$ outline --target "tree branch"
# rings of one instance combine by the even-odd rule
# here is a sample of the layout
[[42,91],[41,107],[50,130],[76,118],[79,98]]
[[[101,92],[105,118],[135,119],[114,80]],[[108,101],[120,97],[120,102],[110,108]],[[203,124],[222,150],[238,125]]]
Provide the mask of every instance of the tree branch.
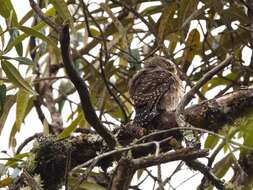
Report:
[[207,166],[196,160],[191,160],[193,161],[187,161],[186,164],[187,165],[191,168],[195,170],[199,171],[213,184],[216,188],[220,190],[224,190],[225,189],[224,184],[221,180],[214,175]]
[[111,187],[109,187],[109,190],[128,190],[133,176],[135,172],[135,170],[134,168],[131,160],[126,158],[122,158],[119,162],[117,167],[116,170],[115,174],[112,180]]
[[190,101],[196,92],[208,81],[216,74],[222,70],[224,68],[229,65],[232,59],[233,59],[233,55],[229,55],[225,60],[215,67],[208,72],[192,87],[190,91],[186,93],[178,106],[176,110],[176,115],[178,115],[182,113],[184,109],[184,108]]
[[133,160],[132,162],[136,170],[139,169],[148,167],[153,166],[159,164],[165,163],[178,160],[189,160],[207,156],[208,154],[208,150],[206,149],[200,150],[196,150],[193,148],[184,148],[182,149],[177,150],[173,152],[171,152],[163,153],[157,156],[155,155],[138,158]]
[[[186,122],[186,120],[185,116],[183,112],[185,107],[190,101],[196,92],[209,80],[216,74],[219,72],[229,64],[234,56],[230,55],[221,63],[212,69],[208,72],[192,87],[190,91],[185,94],[177,107],[175,112],[176,120],[177,124],[181,127],[192,127],[192,125],[191,124]],[[196,147],[196,148],[200,147],[200,144],[199,139],[197,139],[196,133],[189,131],[187,132],[183,132],[186,142],[187,145]]]
[[29,0],[30,4],[30,5],[34,11],[41,19],[42,20],[47,24],[53,28],[56,32],[60,32],[61,30],[61,26],[53,22],[49,17],[45,16],[43,12],[42,12],[40,8],[33,0]]
[[81,105],[84,112],[85,117],[88,122],[97,132],[104,139],[108,146],[112,149],[116,146],[116,141],[112,134],[108,131],[104,125],[102,125],[94,110],[90,100],[88,89],[84,81],[80,76],[79,74],[73,66],[72,61],[70,57],[70,42],[69,29],[68,25],[65,25],[60,33],[60,40],[61,52],[63,61],[67,74],[77,90],[78,93],[81,101]]

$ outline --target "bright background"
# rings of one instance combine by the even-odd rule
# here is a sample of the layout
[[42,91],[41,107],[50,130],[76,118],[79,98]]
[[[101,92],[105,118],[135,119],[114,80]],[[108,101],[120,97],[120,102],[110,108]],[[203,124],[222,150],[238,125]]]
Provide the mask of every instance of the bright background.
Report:
[[[199,183],[202,175],[196,173],[186,168],[174,175],[171,181],[174,182],[173,187],[179,186],[176,190],[194,190]],[[17,146],[21,143],[28,137],[34,135],[35,133],[42,132],[42,125],[39,119],[35,110],[33,109],[26,118],[24,125],[20,132],[16,136],[17,142]],[[0,151],[7,151],[8,155],[13,155],[13,151],[8,146],[8,141],[10,133],[11,128],[15,120],[16,113],[15,106],[13,106],[10,112],[8,117],[4,128],[0,137]],[[17,14],[18,18],[22,18],[27,12],[30,8],[29,1],[27,0],[12,0],[14,6]],[[162,176],[169,176],[173,171],[179,162],[175,162],[171,163],[162,165],[163,169],[162,172]],[[249,49],[245,48],[243,52],[243,59],[246,65],[249,64],[251,56],[251,52]],[[153,188],[153,179],[149,178],[142,184],[141,188],[148,190]],[[200,58],[196,57],[194,60],[194,64],[197,65],[201,62]],[[157,173],[157,168],[155,167],[150,168],[155,176]],[[47,111],[45,109],[45,114],[49,122],[51,121],[50,117]],[[0,158],[8,157],[7,153],[0,153]],[[0,17],[0,23],[2,27],[5,25],[2,17]],[[135,176],[133,180],[133,185],[137,183],[137,176]],[[213,97],[212,91],[206,96],[209,98]],[[213,31],[213,34],[218,33],[222,31],[222,27],[220,30]],[[31,145],[25,147],[23,151],[29,150]],[[192,21],[192,27],[196,27],[198,25]],[[231,177],[231,173],[229,173],[225,178]],[[219,158],[223,155],[221,154],[216,158]],[[183,183],[185,180],[190,180],[185,183]],[[77,98],[75,102],[80,102]],[[220,89],[215,88],[216,92]],[[13,52],[8,55],[12,56]],[[67,109],[63,114],[68,112]],[[192,176],[192,178],[188,179],[189,176]],[[140,178],[143,179],[145,175]],[[98,3],[103,1],[99,0]],[[28,27],[30,23],[27,23]],[[28,43],[25,40],[24,43]],[[178,47],[179,49],[182,47]],[[182,183],[184,184],[180,185]]]

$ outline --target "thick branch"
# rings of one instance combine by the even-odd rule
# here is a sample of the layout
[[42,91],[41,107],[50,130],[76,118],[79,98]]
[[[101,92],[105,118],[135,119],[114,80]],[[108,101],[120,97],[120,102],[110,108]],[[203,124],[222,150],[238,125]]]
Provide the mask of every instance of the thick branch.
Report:
[[[188,148],[184,149],[180,149],[174,152],[170,152],[162,153],[163,151],[159,154],[155,156],[147,156],[147,152],[143,151],[146,147],[149,153],[153,154],[157,148],[154,144],[156,140],[161,142],[166,140],[165,145],[170,147],[167,139],[171,136],[170,132],[165,134],[160,134],[154,137],[144,138],[138,140],[135,145],[124,146],[124,148],[102,153],[105,148],[101,140],[94,142],[95,134],[91,135],[92,140],[89,140],[88,135],[77,138],[72,137],[72,138],[61,141],[56,140],[51,142],[50,138],[46,138],[46,141],[40,149],[36,149],[38,150],[36,163],[39,163],[34,173],[40,173],[44,181],[49,185],[54,181],[59,179],[60,173],[65,174],[65,163],[69,147],[65,145],[71,143],[70,147],[72,151],[71,162],[71,168],[80,167],[88,167],[95,160],[97,160],[96,165],[100,166],[105,169],[110,166],[113,160],[118,160],[124,151],[125,152],[131,150],[134,154],[133,158],[134,169],[143,168],[154,165],[176,160],[180,160],[189,161],[196,158],[207,155],[207,151],[203,150],[195,150]],[[216,131],[222,128],[223,124],[230,122],[252,110],[253,102],[253,89],[246,90],[241,90],[225,95],[224,96],[214,100],[205,101],[186,110],[186,121],[199,128],[206,129],[210,131]],[[154,121],[154,128],[157,128],[157,134],[159,130],[174,128],[178,127],[175,118],[175,112],[170,113],[164,113]],[[135,138],[139,138],[146,135],[145,131],[140,131],[132,130],[131,125],[127,125],[127,127],[122,127],[118,133],[118,137],[121,144],[127,145]],[[54,173],[57,172],[57,175],[50,175],[50,179],[46,179],[49,173]],[[52,157],[42,157],[45,153]],[[178,131],[174,130],[174,135],[178,135]],[[202,173],[209,170],[204,169]],[[48,154],[51,150],[52,154]],[[160,149],[162,148],[162,143]]]
[[[176,120],[177,124],[181,127],[192,127],[190,123],[187,122],[185,117],[184,110],[185,107],[190,101],[199,89],[209,80],[215,75],[218,73],[230,63],[233,57],[234,56],[230,55],[221,63],[212,69],[208,72],[192,87],[190,91],[186,93],[177,107],[176,112]],[[187,135],[187,133],[184,134],[185,137],[187,141],[185,142],[189,145],[198,147],[200,144],[200,142],[195,142],[196,140],[196,134],[194,139],[193,140],[191,136],[195,134],[191,132],[189,133],[192,135]]]
[[178,160],[189,160],[207,156],[208,154],[208,150],[204,149],[205,150],[196,150],[192,148],[183,148],[185,149],[181,149],[174,151],[176,152],[171,152],[163,153],[157,156],[149,156],[135,159],[131,162],[133,163],[135,168],[138,169],[144,168],[152,166],[159,164],[165,163]]
[[190,161],[187,161],[186,163],[189,167],[193,169],[201,172],[215,187],[220,190],[224,190],[225,189],[224,184],[223,182],[212,173],[211,174],[210,168],[209,168],[205,165],[198,161],[194,160]]
[[109,190],[128,190],[129,188],[130,183],[135,172],[135,168],[134,170],[133,165],[131,161],[131,160],[124,158],[120,160],[118,166],[117,166],[115,174],[112,180],[111,187],[109,187]]
[[85,117],[89,124],[94,127],[94,128],[100,136],[104,138],[105,141],[112,150],[116,146],[116,141],[112,134],[107,130],[105,126],[102,125],[95,112],[92,106],[90,99],[88,90],[86,85],[82,78],[81,78],[79,74],[73,66],[72,61],[70,57],[70,44],[69,29],[68,25],[62,26],[58,25],[52,21],[47,17],[46,17],[38,6],[33,0],[30,0],[30,4],[33,9],[40,18],[55,30],[55,31],[60,33],[60,40],[62,57],[65,68],[68,75],[71,81],[72,81],[78,92],[81,100],[82,109],[83,109]]
[[93,108],[90,99],[89,92],[84,80],[81,78],[79,74],[73,66],[72,61],[70,57],[70,43],[69,28],[67,24],[62,30],[60,33],[60,37],[61,51],[63,61],[67,74],[77,90],[78,93],[81,101],[81,105],[84,112],[85,117],[88,122],[97,132],[100,136],[104,138],[109,147],[113,149],[116,145],[116,141],[112,134],[107,130],[105,126],[102,125]]
[[[253,101],[253,89],[244,89],[227,94],[219,98],[210,100],[204,101],[185,110],[185,117],[186,121],[195,127],[200,128],[211,131],[216,132],[220,129],[222,129],[223,125],[233,121],[240,117],[244,116],[247,113],[252,111]],[[164,130],[179,127],[176,121],[175,112],[164,112],[159,116],[155,118],[152,122],[153,129],[159,130]],[[118,134],[118,139],[121,144],[126,142],[130,142],[135,138],[140,138],[146,135],[145,129],[141,129],[133,125],[129,124],[121,128]],[[171,131],[169,134],[180,137],[180,135],[177,131],[173,133]],[[158,134],[157,137],[160,138],[162,134]],[[147,138],[152,139],[153,138]]]

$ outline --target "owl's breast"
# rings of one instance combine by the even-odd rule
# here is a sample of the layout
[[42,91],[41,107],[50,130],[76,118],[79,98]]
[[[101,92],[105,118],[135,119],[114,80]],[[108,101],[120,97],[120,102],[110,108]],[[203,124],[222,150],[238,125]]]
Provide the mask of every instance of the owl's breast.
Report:
[[176,109],[178,104],[179,104],[184,94],[184,90],[182,82],[178,77],[175,77],[175,81],[174,84],[172,84],[170,89],[165,93],[160,102],[161,109],[166,110],[168,112],[172,111]]

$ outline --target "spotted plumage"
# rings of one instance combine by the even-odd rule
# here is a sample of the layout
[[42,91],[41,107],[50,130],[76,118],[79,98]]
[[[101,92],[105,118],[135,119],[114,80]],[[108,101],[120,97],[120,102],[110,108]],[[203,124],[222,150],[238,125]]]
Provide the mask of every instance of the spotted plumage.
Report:
[[177,69],[174,63],[164,58],[160,57],[154,57],[144,62],[144,68],[135,74],[129,83],[129,90],[130,96],[133,101],[136,114],[134,121],[138,126],[144,127],[148,125],[162,110],[170,111],[174,110],[181,99],[184,91],[182,86],[182,82],[178,75]]

